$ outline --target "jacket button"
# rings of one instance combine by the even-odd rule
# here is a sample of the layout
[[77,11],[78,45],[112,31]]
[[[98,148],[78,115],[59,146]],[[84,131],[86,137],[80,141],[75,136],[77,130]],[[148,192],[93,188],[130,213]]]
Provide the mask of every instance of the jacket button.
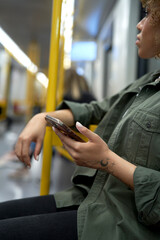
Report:
[[147,128],[151,128],[151,122],[147,122],[146,125]]

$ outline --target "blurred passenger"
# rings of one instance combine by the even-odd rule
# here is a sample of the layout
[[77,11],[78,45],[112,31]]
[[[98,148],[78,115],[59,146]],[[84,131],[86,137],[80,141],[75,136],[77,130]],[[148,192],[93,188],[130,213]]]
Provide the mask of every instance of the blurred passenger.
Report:
[[78,74],[73,68],[65,70],[64,77],[64,100],[72,101],[82,103],[88,103],[94,100],[96,100],[88,86],[87,81],[84,77]]
[[[25,240],[32,239],[45,240],[57,239],[64,240],[142,240],[160,240],[160,234],[160,123],[160,70],[153,73],[149,73],[144,76],[127,87],[119,93],[109,99],[105,98],[102,102],[94,101],[88,104],[82,104],[65,101],[59,106],[59,110],[49,113],[51,116],[56,117],[69,126],[76,126],[79,131],[88,138],[88,142],[83,143],[75,141],[62,134],[58,130],[54,129],[56,133],[69,153],[74,159],[77,166],[75,173],[72,179],[73,186],[65,191],[50,195],[1,203],[0,208],[0,239],[7,239]],[[143,0],[143,4],[146,9],[146,17],[141,20],[137,26],[139,32],[136,43],[138,48],[138,53],[141,58],[151,58],[156,56],[160,56],[160,0]],[[40,113],[32,118],[20,135],[16,147],[16,153],[20,160],[30,166],[29,145],[31,141],[35,141],[36,145],[34,154],[35,158],[39,155],[45,133],[46,125],[45,117],[47,113]],[[91,132],[86,126],[92,123],[98,123],[96,133]]]

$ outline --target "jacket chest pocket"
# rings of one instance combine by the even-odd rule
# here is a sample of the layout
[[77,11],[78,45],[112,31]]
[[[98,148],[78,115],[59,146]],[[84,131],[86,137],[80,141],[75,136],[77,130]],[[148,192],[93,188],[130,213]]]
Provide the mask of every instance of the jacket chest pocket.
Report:
[[134,115],[133,119],[130,123],[130,125],[128,129],[127,148],[127,155],[131,162],[135,163],[135,164],[152,168],[158,170],[160,169],[160,120],[159,116],[153,114],[148,112],[143,111],[140,110]]

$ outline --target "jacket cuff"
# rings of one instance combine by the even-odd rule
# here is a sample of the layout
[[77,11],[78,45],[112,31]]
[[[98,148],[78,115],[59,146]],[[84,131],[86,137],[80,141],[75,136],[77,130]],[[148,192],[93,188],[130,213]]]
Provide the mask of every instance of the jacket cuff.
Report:
[[87,104],[79,103],[68,101],[63,101],[57,108],[57,110],[65,109],[69,109],[71,110],[74,117],[74,122],[76,123],[78,121],[85,126],[88,127],[90,123],[91,114],[89,114],[89,109],[87,108]]
[[160,172],[150,169],[144,167],[138,166],[135,171],[134,174],[134,181],[135,201],[138,212],[138,215],[139,221],[146,225],[151,225],[155,224],[160,221]]

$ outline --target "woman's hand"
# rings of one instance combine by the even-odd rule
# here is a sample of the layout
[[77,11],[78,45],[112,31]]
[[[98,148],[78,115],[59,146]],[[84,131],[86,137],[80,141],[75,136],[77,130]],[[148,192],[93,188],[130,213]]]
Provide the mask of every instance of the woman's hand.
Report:
[[44,136],[45,134],[46,125],[45,116],[47,114],[43,113],[41,113],[36,115],[31,119],[22,132],[19,137],[15,147],[15,152],[18,158],[28,166],[30,167],[31,166],[30,161],[29,151],[31,142],[35,142],[36,144],[34,154],[34,158],[38,160],[38,156],[40,153]]
[[54,128],[53,129],[57,135],[58,135],[62,142],[65,148],[75,161],[77,165],[86,167],[93,168],[105,171],[111,174],[119,179],[124,183],[130,187],[132,189],[134,189],[133,176],[136,166],[127,161],[119,156],[108,148],[108,146],[99,136],[80,124],[81,123],[76,123],[76,128],[77,126],[78,131],[88,138],[88,142],[84,143],[75,141],[68,137],[62,134],[61,132]]
[[36,144],[34,154],[34,158],[38,160],[38,156],[40,153],[45,133],[47,123],[45,119],[46,114],[48,114],[61,120],[71,127],[74,123],[74,120],[72,112],[68,109],[63,109],[65,110],[60,110],[52,112],[42,113],[36,115],[31,119],[22,132],[19,137],[15,147],[15,152],[18,158],[28,166],[30,167],[31,166],[30,162],[30,158],[29,151],[31,142],[35,142]]
[[57,129],[53,128],[56,134],[58,135],[62,142],[65,148],[75,161],[76,164],[80,166],[88,167],[98,169],[100,169],[104,167],[102,166],[106,166],[107,160],[107,155],[110,150],[109,150],[108,146],[99,136],[80,124],[81,123],[76,123],[76,128],[77,126],[78,131],[88,138],[88,142],[83,143],[79,142],[76,141],[68,137],[67,137],[59,131]]

